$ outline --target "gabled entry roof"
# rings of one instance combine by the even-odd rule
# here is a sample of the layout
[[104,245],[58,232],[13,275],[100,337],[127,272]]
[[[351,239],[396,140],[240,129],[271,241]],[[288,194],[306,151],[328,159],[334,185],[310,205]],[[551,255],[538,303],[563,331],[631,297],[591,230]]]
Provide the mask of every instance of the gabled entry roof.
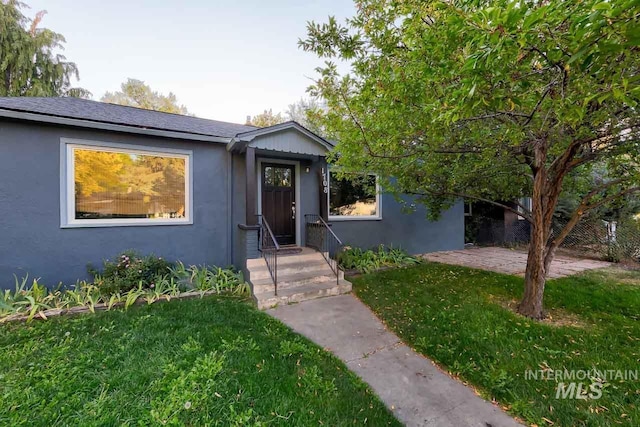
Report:
[[325,156],[334,148],[333,144],[294,121],[290,121],[284,123],[240,133],[229,143],[227,147],[229,151],[243,152],[247,147],[251,147],[263,150],[319,156]]

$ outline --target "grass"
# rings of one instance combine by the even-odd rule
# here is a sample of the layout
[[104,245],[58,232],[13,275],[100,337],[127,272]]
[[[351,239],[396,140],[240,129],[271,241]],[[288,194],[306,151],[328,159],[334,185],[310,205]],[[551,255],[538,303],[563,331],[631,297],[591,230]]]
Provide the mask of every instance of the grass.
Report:
[[202,299],[176,301],[88,315],[62,317],[28,324],[10,324],[0,326],[0,425],[25,426],[87,425],[210,425],[233,426],[292,425],[400,425],[367,386],[348,370],[340,361],[241,299],[229,297],[207,297]]
[[[591,369],[640,370],[640,273],[617,270],[589,272],[578,276],[548,281],[544,301],[554,317],[551,322],[538,322],[522,318],[507,307],[512,302],[520,299],[523,289],[523,278],[442,264],[428,263],[419,266],[376,273],[354,279],[354,291],[386,324],[414,349],[431,358],[451,373],[474,385],[485,398],[497,400],[513,414],[534,425],[581,426],[640,425],[640,381],[612,379],[606,382],[601,399],[556,399],[556,381],[525,379],[525,370],[587,370]],[[594,380],[586,379],[586,387]]]

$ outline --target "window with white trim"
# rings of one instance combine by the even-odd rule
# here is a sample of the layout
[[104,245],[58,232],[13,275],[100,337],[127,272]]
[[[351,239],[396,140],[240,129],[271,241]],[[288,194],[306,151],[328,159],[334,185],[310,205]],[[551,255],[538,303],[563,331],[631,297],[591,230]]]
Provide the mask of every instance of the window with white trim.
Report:
[[329,170],[329,220],[352,219],[381,219],[380,193],[376,176],[371,174],[353,174],[345,175]]
[[[527,214],[531,213],[532,209],[532,198],[530,197],[523,197],[525,198],[520,198],[518,201],[517,211],[522,214]],[[522,216],[518,215],[518,220],[523,220],[526,219]]]
[[469,217],[473,216],[472,202],[468,201],[465,201],[464,204],[464,216]]
[[186,151],[140,148],[115,144],[96,144],[66,143],[64,168],[65,180],[63,195],[63,217],[62,225],[70,227],[79,226],[169,225],[191,223],[191,184],[190,169],[191,153]]

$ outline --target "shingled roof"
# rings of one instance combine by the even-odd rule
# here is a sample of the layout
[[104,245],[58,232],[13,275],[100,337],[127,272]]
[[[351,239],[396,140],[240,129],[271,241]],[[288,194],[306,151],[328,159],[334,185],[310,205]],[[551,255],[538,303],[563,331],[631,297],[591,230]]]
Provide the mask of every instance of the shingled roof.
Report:
[[197,135],[202,135],[226,138],[232,138],[238,134],[259,129],[256,127],[175,114],[166,113],[76,98],[17,97],[0,97],[0,110],[7,110],[56,117],[127,126]]

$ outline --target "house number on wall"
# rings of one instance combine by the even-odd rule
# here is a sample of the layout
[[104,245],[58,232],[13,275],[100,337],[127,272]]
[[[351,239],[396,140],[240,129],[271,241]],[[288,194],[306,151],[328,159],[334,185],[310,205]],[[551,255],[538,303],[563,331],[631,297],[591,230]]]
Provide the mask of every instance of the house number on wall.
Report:
[[325,194],[328,194],[329,190],[328,185],[328,179],[327,172],[325,168],[322,168],[321,171],[322,176],[322,180],[323,190]]

